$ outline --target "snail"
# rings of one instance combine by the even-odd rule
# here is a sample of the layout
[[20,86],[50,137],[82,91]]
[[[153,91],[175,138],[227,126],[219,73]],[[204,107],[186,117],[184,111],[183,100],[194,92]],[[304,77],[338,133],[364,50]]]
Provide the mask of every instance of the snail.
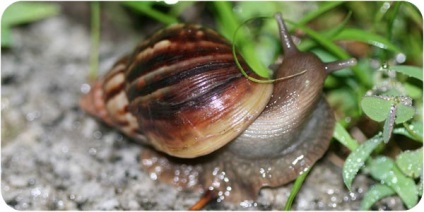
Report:
[[[275,66],[273,78],[287,78],[273,83],[256,83],[243,76],[236,64],[232,52],[232,45],[215,31],[197,25],[181,24],[172,25],[155,33],[148,39],[138,45],[133,52],[117,61],[106,75],[92,84],[90,91],[81,98],[80,105],[87,112],[102,120],[109,125],[116,127],[129,137],[154,148],[143,150],[141,157],[141,163],[153,179],[159,179],[183,188],[203,191],[205,198],[213,197],[220,201],[239,202],[256,200],[259,190],[263,187],[276,187],[286,184],[311,167],[327,150],[333,131],[335,120],[333,113],[323,94],[324,80],[331,72],[355,65],[355,59],[324,63],[316,55],[298,50],[289,34],[281,14],[277,13],[275,17],[278,24],[284,57],[283,61]],[[239,54],[237,58],[250,77],[259,78],[248,66]]]

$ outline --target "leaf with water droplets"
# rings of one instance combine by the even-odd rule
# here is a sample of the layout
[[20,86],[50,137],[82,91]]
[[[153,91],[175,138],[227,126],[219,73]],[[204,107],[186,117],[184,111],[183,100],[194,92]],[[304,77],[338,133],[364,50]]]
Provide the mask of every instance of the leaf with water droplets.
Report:
[[415,111],[414,107],[402,104],[397,104],[396,116],[395,123],[401,123],[405,122],[409,120],[415,115]]
[[348,156],[343,167],[343,179],[345,184],[350,191],[351,189],[351,185],[353,180],[357,174],[359,170],[364,164],[367,159],[371,153],[382,141],[382,137],[381,133],[368,140],[362,144]]
[[369,210],[369,209],[374,203],[383,198],[394,194],[396,193],[391,187],[381,184],[377,184],[373,186],[364,194],[363,201],[362,199],[360,210]]
[[[412,106],[412,102],[411,98],[403,96],[396,96],[392,97],[386,96],[364,96],[361,102],[361,106],[365,114],[372,119],[376,121],[381,122],[389,118],[390,124],[392,125],[395,123],[402,123],[407,121],[411,119],[415,114],[415,110]],[[386,122],[386,126],[389,126]]]
[[376,121],[380,122],[384,121],[387,117],[387,114],[389,114],[392,103],[389,101],[383,98],[376,96],[366,96],[362,98],[361,104],[362,108],[365,114],[372,119]]
[[400,169],[396,165],[394,161],[387,157],[382,156],[370,161],[369,165],[370,173],[373,177],[381,182],[381,183],[390,187],[397,193],[407,207],[407,208],[411,208],[417,204],[418,200],[418,191],[414,181],[410,178],[404,175]]
[[405,123],[404,122],[404,127],[396,128],[394,129],[393,133],[398,134],[404,135],[414,140],[422,143],[423,139],[423,126],[422,122],[413,122],[409,124]]
[[396,163],[402,172],[406,175],[413,178],[417,178],[421,176],[422,175],[423,165],[423,150],[421,147],[420,149],[414,150],[412,151],[408,150],[399,154],[396,159]]

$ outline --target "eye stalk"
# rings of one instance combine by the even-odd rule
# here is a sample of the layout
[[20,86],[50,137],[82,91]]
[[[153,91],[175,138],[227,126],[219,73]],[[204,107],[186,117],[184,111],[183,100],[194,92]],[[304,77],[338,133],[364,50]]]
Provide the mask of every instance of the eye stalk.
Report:
[[357,60],[355,58],[352,58],[344,60],[340,61],[337,61],[325,63],[325,69],[327,73],[328,74],[332,73],[332,72],[340,70],[346,68],[354,66],[357,64]]

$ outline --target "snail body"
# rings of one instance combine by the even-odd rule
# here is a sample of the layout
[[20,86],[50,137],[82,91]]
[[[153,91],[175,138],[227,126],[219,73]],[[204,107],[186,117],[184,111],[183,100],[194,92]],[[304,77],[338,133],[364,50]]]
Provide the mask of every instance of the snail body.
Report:
[[[260,188],[264,186],[279,186],[291,181],[322,157],[328,147],[334,127],[334,116],[322,93],[323,84],[327,75],[333,71],[354,65],[354,59],[337,62],[324,63],[313,54],[300,52],[293,42],[279,13],[276,17],[280,30],[281,41],[284,52],[284,61],[274,71],[274,78],[290,78],[273,83],[255,83],[244,77],[236,65],[233,57],[231,44],[216,32],[196,25],[177,24],[164,29],[156,33],[136,47],[133,53],[120,59],[103,78],[93,83],[91,91],[81,99],[81,107],[89,113],[118,128],[127,135],[143,143],[153,146],[156,151],[146,151],[142,156],[143,166],[161,179],[185,188],[196,188],[216,192],[221,200],[234,201],[255,200]],[[240,56],[237,58],[250,77],[258,78]]]

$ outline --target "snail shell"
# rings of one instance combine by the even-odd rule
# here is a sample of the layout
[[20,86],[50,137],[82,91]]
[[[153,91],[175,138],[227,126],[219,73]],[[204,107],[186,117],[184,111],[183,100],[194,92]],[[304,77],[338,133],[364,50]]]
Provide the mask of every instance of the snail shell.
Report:
[[[304,73],[286,80],[265,84],[252,82],[243,76],[235,64],[230,43],[214,31],[195,25],[177,24],[159,31],[136,47],[133,53],[120,59],[105,76],[92,85],[92,90],[82,98],[81,105],[84,110],[98,117],[136,140],[152,145],[156,150],[180,158],[198,158],[194,160],[180,160],[158,153],[150,152],[143,155],[143,159],[150,162],[144,164],[147,170],[154,172],[155,167],[162,166],[161,173],[156,173],[166,181],[175,183],[175,174],[183,169],[190,173],[184,183],[178,182],[179,186],[190,187],[189,182],[201,184],[204,189],[224,191],[232,190],[232,195],[222,195],[230,201],[254,200],[260,188],[264,186],[278,186],[291,181],[322,157],[328,147],[334,126],[334,116],[322,93],[323,84],[327,75],[333,71],[354,65],[355,59],[325,63],[313,54],[300,52],[293,42],[279,13],[276,17],[280,31],[281,42],[284,52],[284,61],[274,71],[274,78],[281,78]],[[239,60],[250,77],[258,78],[247,65],[239,55]],[[156,158],[163,158],[160,163]]]
[[[177,24],[158,32],[145,42],[138,46],[133,54],[125,59],[120,60],[105,77],[103,81],[94,89],[102,87],[103,98],[99,100],[106,106],[103,118],[110,119],[110,123],[118,127],[131,136],[139,134],[143,134],[155,148],[170,155],[185,158],[192,158],[207,154],[225,145],[236,137],[259,116],[269,100],[272,90],[272,84],[258,84],[250,81],[244,77],[235,65],[230,43],[214,31],[198,26]],[[253,73],[249,71],[250,75],[257,78]],[[249,68],[243,63],[246,69]]]

